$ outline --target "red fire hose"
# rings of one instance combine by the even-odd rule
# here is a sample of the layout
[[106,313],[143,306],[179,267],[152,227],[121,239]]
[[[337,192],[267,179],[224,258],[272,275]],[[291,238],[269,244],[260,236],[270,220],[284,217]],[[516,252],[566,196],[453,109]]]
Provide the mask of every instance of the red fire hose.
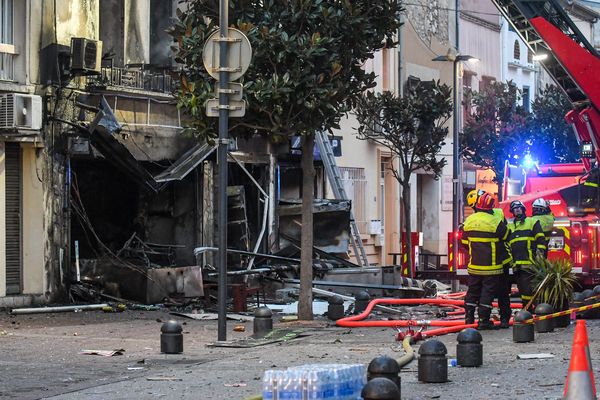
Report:
[[[410,335],[416,340],[439,335],[461,331],[463,329],[478,326],[475,324],[465,324],[464,320],[450,319],[416,320],[406,320],[402,319],[390,320],[364,321],[369,315],[374,307],[379,304],[386,305],[418,305],[429,304],[444,307],[451,307],[457,309],[446,314],[455,316],[464,312],[464,300],[458,300],[452,298],[460,297],[458,292],[444,297],[432,298],[420,298],[404,299],[384,298],[372,300],[361,314],[351,316],[338,320],[335,324],[341,327],[391,327],[395,328],[420,326],[421,327],[431,326],[437,328],[426,331],[418,332],[417,335]],[[510,308],[520,308],[523,306],[519,303],[512,303]],[[496,308],[498,303],[493,303]],[[459,294],[465,296],[464,292]]]

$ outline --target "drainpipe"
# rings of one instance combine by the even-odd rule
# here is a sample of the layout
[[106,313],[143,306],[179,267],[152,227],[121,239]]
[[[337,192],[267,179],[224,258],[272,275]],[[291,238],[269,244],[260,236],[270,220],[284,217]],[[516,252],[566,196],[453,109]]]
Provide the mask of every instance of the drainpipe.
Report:
[[397,78],[398,84],[398,97],[403,97],[404,80],[403,82],[404,68],[404,53],[403,49],[404,39],[404,26],[405,18],[404,14],[401,10],[398,17],[399,19],[400,25],[398,29],[398,74]]

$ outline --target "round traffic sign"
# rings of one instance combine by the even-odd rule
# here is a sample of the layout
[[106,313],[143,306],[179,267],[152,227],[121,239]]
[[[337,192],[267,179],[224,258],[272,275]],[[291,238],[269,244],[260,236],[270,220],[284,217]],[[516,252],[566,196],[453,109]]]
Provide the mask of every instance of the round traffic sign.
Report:
[[[245,34],[239,30],[234,28],[228,28],[228,37],[223,39],[228,42],[228,53],[226,67],[229,74],[229,81],[234,81],[242,77],[249,67],[252,56],[252,49],[249,40]],[[203,53],[203,64],[208,73],[215,79],[219,80],[219,72],[221,67],[220,58],[220,42],[222,41],[219,29],[216,29],[208,38],[204,46]]]

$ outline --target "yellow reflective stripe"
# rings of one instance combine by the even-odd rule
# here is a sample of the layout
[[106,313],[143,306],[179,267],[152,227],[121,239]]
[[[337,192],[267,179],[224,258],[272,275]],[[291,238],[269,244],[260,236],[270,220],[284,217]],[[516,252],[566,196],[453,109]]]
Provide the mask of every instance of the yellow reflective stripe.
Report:
[[584,186],[599,187],[599,184],[592,182],[590,182],[586,181],[585,183],[584,181]]
[[520,296],[522,300],[529,300],[534,296],[522,295]]
[[542,244],[538,244],[537,247],[539,249],[546,249],[547,247],[546,245]]
[[467,239],[471,242],[488,243],[494,243],[499,241],[501,239],[495,238],[486,238],[474,237],[470,237]]
[[537,239],[539,237],[545,237],[545,234],[542,232],[539,233],[535,235],[535,239]]
[[[535,238],[527,237],[517,237],[512,239],[508,242],[511,244],[518,241],[533,241],[534,239]],[[543,233],[542,236],[544,236]]]
[[496,243],[491,243],[491,259],[494,264],[495,264],[496,260]]
[[569,256],[571,252],[570,250],[570,246],[566,244],[565,245],[563,251],[564,249],[565,253],[567,253]]
[[462,244],[467,245],[468,244],[468,240],[462,239],[461,240]]
[[524,265],[530,265],[533,263],[529,260],[518,260],[513,262],[515,263],[513,264]]
[[565,228],[567,227],[562,227],[559,229],[563,230],[565,238],[568,239],[570,239],[570,233],[569,229]]
[[503,268],[499,268],[491,270],[487,269],[486,270],[482,270],[474,268],[470,265],[467,269],[470,274],[477,275],[501,275],[503,272]]

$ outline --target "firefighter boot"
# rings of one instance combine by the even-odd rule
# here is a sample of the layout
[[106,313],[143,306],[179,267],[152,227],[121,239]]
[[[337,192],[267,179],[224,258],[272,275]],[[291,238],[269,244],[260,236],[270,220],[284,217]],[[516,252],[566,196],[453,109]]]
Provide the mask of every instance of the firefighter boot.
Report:
[[495,329],[495,325],[493,323],[490,319],[491,314],[491,310],[492,310],[490,306],[480,305],[479,308],[479,320],[477,329],[480,330],[490,330]]
[[506,317],[502,317],[501,316],[500,323],[499,327],[502,329],[507,329],[511,326],[509,324],[510,316]]
[[465,324],[474,324],[475,322],[475,314],[476,306],[472,305],[466,305],[465,310]]

